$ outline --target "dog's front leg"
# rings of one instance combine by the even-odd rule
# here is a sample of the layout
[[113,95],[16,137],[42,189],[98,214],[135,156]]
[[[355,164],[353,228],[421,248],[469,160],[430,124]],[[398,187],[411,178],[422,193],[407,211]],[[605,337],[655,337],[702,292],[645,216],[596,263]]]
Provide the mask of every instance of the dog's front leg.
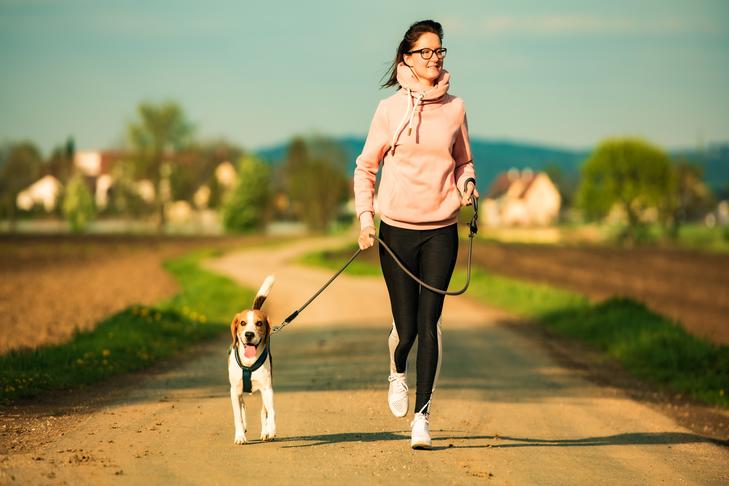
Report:
[[268,441],[273,440],[276,434],[275,415],[273,399],[273,389],[269,387],[261,390],[262,401],[261,418],[261,441]]
[[230,391],[231,401],[233,410],[235,433],[234,444],[244,444],[247,440],[245,435],[246,429],[245,404],[242,395],[240,387],[235,386],[231,386]]

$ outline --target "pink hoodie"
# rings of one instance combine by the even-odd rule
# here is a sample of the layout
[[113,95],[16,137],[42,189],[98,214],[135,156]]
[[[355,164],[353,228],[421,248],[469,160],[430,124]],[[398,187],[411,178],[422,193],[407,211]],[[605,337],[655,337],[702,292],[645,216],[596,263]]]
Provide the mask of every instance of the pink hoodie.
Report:
[[355,209],[362,228],[375,225],[373,201],[376,176],[382,162],[383,168],[378,193],[378,203],[381,220],[393,226],[412,229],[433,229],[457,222],[464,182],[470,177],[475,178],[463,100],[447,93],[451,74],[443,69],[434,87],[425,92],[410,68],[400,62],[397,68],[397,79],[402,89],[378,103],[362,153],[357,159],[354,174]]

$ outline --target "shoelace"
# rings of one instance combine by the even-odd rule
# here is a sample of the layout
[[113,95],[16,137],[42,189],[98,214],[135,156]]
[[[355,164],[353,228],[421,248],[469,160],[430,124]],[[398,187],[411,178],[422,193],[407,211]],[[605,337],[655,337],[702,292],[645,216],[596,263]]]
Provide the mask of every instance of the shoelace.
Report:
[[394,375],[390,375],[388,378],[389,383],[390,382],[397,382],[404,390],[408,390],[408,387],[406,382],[404,378],[401,378]]
[[[430,414],[426,412],[426,413],[419,412],[419,415],[425,423],[426,429],[429,428],[429,416]],[[411,423],[411,428],[415,423],[417,419],[418,421],[418,415],[416,415]]]

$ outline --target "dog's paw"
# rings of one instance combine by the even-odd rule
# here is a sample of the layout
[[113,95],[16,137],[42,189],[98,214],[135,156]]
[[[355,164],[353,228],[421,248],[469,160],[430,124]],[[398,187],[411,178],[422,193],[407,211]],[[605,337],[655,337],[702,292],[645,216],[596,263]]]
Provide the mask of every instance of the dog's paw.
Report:
[[247,441],[246,436],[243,434],[236,434],[234,440],[234,444],[239,445],[245,444]]
[[261,437],[261,441],[272,441],[276,434],[275,424],[271,423],[265,424],[262,428]]

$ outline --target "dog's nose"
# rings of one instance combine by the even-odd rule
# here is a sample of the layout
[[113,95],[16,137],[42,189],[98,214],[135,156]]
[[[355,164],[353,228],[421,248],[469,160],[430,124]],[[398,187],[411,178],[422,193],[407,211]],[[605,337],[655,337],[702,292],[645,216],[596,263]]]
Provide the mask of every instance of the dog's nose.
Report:
[[249,341],[253,339],[255,335],[254,332],[252,332],[248,331],[250,332],[245,332],[244,334],[247,340],[249,340]]

